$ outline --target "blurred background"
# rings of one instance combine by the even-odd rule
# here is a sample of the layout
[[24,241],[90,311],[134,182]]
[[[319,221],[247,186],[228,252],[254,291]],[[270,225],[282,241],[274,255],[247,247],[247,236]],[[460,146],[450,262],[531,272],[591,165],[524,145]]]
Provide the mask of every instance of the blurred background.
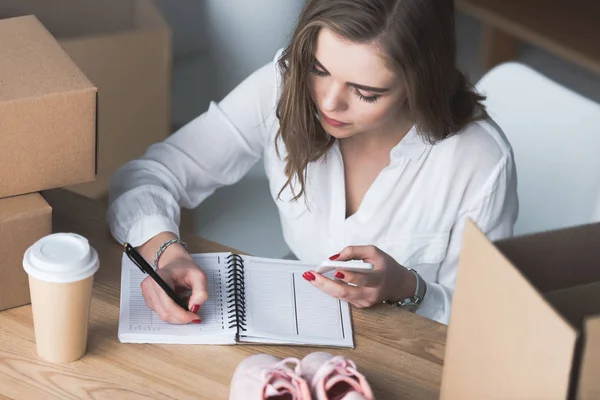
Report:
[[[304,0],[35,0],[0,0],[0,18],[34,13],[58,39],[75,61],[99,88],[99,172],[96,184],[71,188],[90,197],[105,198],[109,175],[125,161],[140,156],[148,145],[165,137],[206,110],[210,100],[218,101],[254,70],[271,60],[278,49],[286,45]],[[596,102],[600,102],[600,53],[599,2],[588,0],[457,0],[456,24],[459,66],[475,84],[491,67],[504,61],[516,60],[528,65],[558,83]],[[290,253],[282,238],[277,210],[271,198],[262,165],[260,161],[239,184],[219,190],[192,213],[184,215],[183,225],[193,225],[196,232],[204,237],[256,255],[271,257],[284,257]]]
[[[174,48],[173,100],[172,109],[175,126],[180,126],[205,110],[210,99],[219,99],[256,68],[271,60],[276,50],[286,44],[295,20],[303,4],[303,0],[223,0],[207,1],[181,0],[177,1],[159,0],[158,4],[173,30]],[[259,255],[271,257],[284,257],[289,251],[281,236],[277,210],[270,196],[262,164],[258,163],[242,181],[232,187],[222,188],[195,211],[196,231],[202,236]],[[519,43],[514,59],[532,67],[555,81],[591,99],[600,102],[600,80],[598,74],[550,51],[528,43]],[[475,84],[488,69],[484,54],[489,35],[485,30],[484,23],[470,12],[458,10],[456,14],[456,29],[458,45],[458,64]],[[575,5],[563,3],[569,7],[562,15],[569,19],[567,29],[575,29],[578,20],[568,13]],[[534,8],[543,9],[550,1],[538,0]],[[523,3],[532,0],[499,0],[506,3]],[[543,12],[536,12],[534,18],[543,17]],[[213,79],[217,72],[220,79]],[[588,32],[591,40],[594,32]]]

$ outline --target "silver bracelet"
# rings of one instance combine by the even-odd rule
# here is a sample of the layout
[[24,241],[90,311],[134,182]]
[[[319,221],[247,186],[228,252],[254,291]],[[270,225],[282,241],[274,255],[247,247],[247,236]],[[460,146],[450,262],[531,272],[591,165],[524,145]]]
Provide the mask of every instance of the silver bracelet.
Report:
[[167,248],[172,244],[176,243],[181,244],[188,253],[189,253],[188,247],[187,244],[179,239],[172,239],[163,243],[159,248],[156,254],[153,264],[153,268],[156,270],[158,269],[158,265],[159,259],[160,257]]

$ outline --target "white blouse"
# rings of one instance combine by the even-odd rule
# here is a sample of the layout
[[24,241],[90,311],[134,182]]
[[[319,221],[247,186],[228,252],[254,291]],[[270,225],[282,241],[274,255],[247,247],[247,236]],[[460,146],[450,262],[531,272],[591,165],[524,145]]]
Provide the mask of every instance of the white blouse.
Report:
[[275,138],[279,125],[275,112],[280,79],[277,63],[278,53],[273,61],[252,74],[219,103],[211,103],[208,110],[162,142],[152,145],[142,158],[125,164],[112,177],[107,218],[112,234],[121,243],[127,241],[137,247],[164,230],[179,234],[180,207],[195,208],[219,187],[237,182],[262,157],[270,185],[271,194],[279,209],[285,241],[299,259],[316,265],[349,245],[375,245],[389,254],[403,266],[415,269],[427,281],[428,289],[424,300],[417,313],[444,323],[448,323],[465,219],[470,218],[493,240],[510,236],[518,213],[517,182],[512,150],[501,130],[491,120],[472,123],[459,134],[432,145],[423,141],[414,128],[391,150],[389,166],[384,168],[368,190],[355,214],[346,219],[344,172],[340,150],[336,142],[324,158],[308,166],[305,201],[290,202],[291,192],[288,188],[276,199],[286,180],[284,169],[285,146],[280,143],[281,159],[275,151]]

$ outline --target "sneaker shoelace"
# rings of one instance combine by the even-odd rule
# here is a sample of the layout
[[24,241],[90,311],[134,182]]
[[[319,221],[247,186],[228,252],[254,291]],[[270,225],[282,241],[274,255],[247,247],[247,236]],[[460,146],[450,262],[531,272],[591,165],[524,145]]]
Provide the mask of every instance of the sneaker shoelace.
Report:
[[319,381],[328,377],[333,374],[338,374],[351,377],[359,377],[360,375],[356,368],[356,364],[352,360],[348,360],[341,356],[335,356],[330,359],[321,366],[317,372],[313,377],[312,382],[312,386],[316,386]]
[[[261,367],[256,371],[262,380],[266,382],[268,386],[272,386],[273,383],[280,379],[290,382],[296,394],[301,393],[301,389],[299,383],[302,378],[300,376],[300,360],[294,357],[290,357],[280,361],[273,365],[268,367]],[[287,364],[293,364],[295,365],[294,369],[290,368]]]
[[373,398],[370,388],[365,386],[364,376],[357,371],[356,365],[352,360],[348,360],[341,356],[336,356],[324,363],[318,370],[313,378],[311,386],[316,389],[320,398],[335,400],[345,399],[349,394],[352,398],[369,399]]

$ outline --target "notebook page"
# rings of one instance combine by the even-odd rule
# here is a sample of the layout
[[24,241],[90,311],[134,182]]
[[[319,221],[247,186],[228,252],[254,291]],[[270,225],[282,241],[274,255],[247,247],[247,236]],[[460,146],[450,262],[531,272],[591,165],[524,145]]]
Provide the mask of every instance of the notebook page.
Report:
[[349,305],[322,292],[303,279],[302,275],[306,270],[313,269],[314,265],[304,264],[298,261],[278,260],[244,256],[245,298],[247,329],[241,340],[258,342],[323,345],[353,347],[353,337]]
[[201,307],[198,314],[202,322],[198,324],[177,325],[167,323],[161,320],[159,316],[146,305],[139,285],[148,276],[144,274],[123,254],[122,264],[120,313],[118,338],[122,343],[167,343],[190,344],[235,344],[235,334],[238,329],[228,327],[225,292],[228,253],[193,254],[195,262],[206,272],[209,298]]

